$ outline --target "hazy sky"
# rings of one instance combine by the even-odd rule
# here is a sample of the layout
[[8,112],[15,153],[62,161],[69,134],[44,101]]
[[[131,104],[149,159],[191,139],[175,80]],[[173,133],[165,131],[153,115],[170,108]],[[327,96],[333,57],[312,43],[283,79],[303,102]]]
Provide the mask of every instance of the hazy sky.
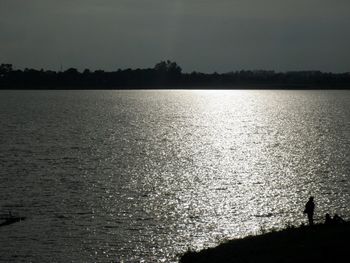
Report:
[[111,70],[122,68],[138,68],[153,67],[157,62],[167,59],[176,61],[185,71],[222,72],[243,69],[272,69],[277,71],[318,69],[324,71],[343,72],[350,71],[350,0],[0,0],[0,63],[12,63],[16,68],[31,67],[58,70],[62,64],[64,69],[69,67]]

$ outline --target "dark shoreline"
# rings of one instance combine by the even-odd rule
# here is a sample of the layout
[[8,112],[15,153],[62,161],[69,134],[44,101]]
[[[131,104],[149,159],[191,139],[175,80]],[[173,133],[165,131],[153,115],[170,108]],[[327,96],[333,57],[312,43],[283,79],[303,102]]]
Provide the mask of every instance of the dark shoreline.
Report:
[[35,87],[15,86],[6,86],[0,87],[0,91],[4,91],[19,90],[23,91],[28,90],[43,90],[47,91],[52,90],[93,90],[95,91],[112,90],[120,91],[125,90],[350,90],[350,85],[326,85],[322,86],[306,85],[272,85],[274,84],[268,85],[247,85],[241,84],[243,85],[233,85],[227,86],[217,85],[219,86],[206,85],[198,86],[200,85],[190,86],[146,86],[148,87],[142,86],[136,87],[132,86],[118,87],[103,87],[105,86],[98,87],[92,86],[94,87],[64,86],[60,86],[54,87],[48,86],[44,87],[40,86]]
[[157,63],[153,68],[119,69],[114,71],[94,70],[87,69],[80,71],[75,68],[69,68],[63,71],[55,71],[43,69],[38,70],[29,68],[21,69],[15,69],[12,64],[0,64],[0,89],[63,89],[99,89],[184,89],[218,89],[259,89],[350,89],[350,72],[337,73],[329,72],[324,72],[317,70],[310,70],[279,72],[272,70],[241,70],[231,71],[224,73],[205,73],[194,71],[187,73],[182,72],[182,68],[175,62],[167,60]]
[[226,262],[228,263],[233,262],[238,263],[257,262],[262,263],[267,262],[271,263],[284,262],[315,262],[319,263],[326,262],[347,262],[350,258],[350,252],[349,248],[350,240],[350,222],[336,225],[327,225],[321,224],[310,227],[309,226],[289,227],[280,231],[274,231],[257,236],[251,236],[241,239],[231,240],[223,243],[214,248],[210,248],[197,252],[190,251],[181,256],[179,263],[187,263]]

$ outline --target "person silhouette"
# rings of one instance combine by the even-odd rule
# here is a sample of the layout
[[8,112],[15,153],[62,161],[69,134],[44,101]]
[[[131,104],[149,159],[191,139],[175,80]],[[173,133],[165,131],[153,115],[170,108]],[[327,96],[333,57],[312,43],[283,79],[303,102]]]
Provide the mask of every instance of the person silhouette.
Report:
[[330,225],[333,224],[333,220],[328,212],[327,214],[326,212],[325,219],[325,223],[326,225]]
[[313,218],[315,205],[313,199],[314,201],[314,197],[312,196],[310,196],[308,202],[306,203],[304,213],[306,213],[308,217],[309,225],[312,226],[313,224]]

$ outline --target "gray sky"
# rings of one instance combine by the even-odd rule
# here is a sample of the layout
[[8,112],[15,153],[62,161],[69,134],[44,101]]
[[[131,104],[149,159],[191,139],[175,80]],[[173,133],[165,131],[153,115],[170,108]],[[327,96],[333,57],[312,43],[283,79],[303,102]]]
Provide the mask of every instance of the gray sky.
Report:
[[277,71],[318,69],[323,71],[344,72],[350,71],[350,0],[345,0],[0,0],[0,63],[12,63],[17,68],[29,67],[59,70],[61,63],[64,68],[75,67],[81,70],[85,68],[111,70],[122,68],[138,68],[153,67],[157,62],[167,59],[176,61],[185,71],[222,72],[244,69],[272,69]]

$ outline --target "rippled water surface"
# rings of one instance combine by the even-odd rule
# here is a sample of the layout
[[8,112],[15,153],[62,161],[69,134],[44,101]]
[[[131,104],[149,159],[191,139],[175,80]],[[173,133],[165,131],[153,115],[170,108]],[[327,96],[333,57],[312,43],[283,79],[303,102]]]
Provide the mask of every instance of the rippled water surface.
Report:
[[307,222],[301,211],[310,194],[314,195],[316,202],[316,221],[322,220],[326,212],[337,213],[349,219],[350,215],[350,92],[346,91],[196,91],[0,91],[0,213],[12,212],[28,218],[24,221],[0,228],[0,259],[5,262],[169,262],[177,261],[177,256],[187,250],[213,246],[223,240],[258,233],[263,229],[280,228],[288,224],[299,224]]

